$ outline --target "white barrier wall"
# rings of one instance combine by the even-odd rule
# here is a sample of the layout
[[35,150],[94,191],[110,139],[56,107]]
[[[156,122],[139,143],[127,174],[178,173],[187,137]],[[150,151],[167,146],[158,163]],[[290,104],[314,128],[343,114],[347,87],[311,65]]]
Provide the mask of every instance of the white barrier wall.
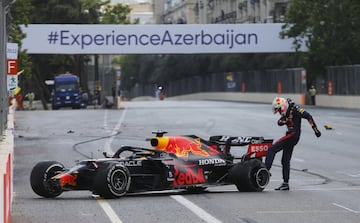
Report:
[[[290,98],[296,103],[304,105],[305,103],[305,95],[301,94],[286,94],[264,93],[251,93],[229,92],[209,92],[205,93],[197,93],[178,96],[170,97],[166,99],[171,100],[213,100],[238,101],[249,102],[266,103],[271,104],[273,99],[278,96],[286,98]],[[316,95],[316,106],[327,107],[341,108],[356,109],[360,109],[360,96],[343,96],[331,95],[333,96],[325,95]]]
[[251,93],[229,92],[208,92],[206,93],[197,93],[191,94],[172,97],[168,98],[171,100],[214,100],[237,101],[252,102],[263,103],[267,103],[271,104],[275,97],[281,96],[282,97],[286,98],[290,98],[295,102],[299,104],[304,104],[304,99],[305,101],[304,95],[300,94],[281,94],[281,95],[273,93]]
[[10,223],[12,205],[13,193],[13,162],[14,140],[14,124],[15,102],[9,109],[8,121],[7,126],[4,137],[0,142],[0,223]]
[[360,96],[345,96],[331,95],[333,96],[325,95],[317,95],[316,98],[316,105],[319,106],[329,107],[340,108],[351,108],[360,109]]

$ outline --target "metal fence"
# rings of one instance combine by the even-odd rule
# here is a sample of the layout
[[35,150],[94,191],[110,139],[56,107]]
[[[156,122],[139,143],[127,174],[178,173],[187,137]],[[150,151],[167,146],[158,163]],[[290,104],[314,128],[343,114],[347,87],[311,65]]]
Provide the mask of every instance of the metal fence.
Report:
[[[196,76],[173,81],[170,82],[165,85],[165,92],[167,96],[174,96],[202,92],[259,92],[296,93],[301,93],[306,91],[306,82],[304,70],[303,68],[293,68],[295,69],[273,70],[241,72],[237,72],[217,73],[205,76]],[[154,96],[156,89],[156,85],[143,85],[137,84],[130,93],[131,97],[146,96]]]
[[[197,76],[169,82],[165,86],[165,92],[167,96],[174,96],[202,92],[242,92],[275,93],[289,93],[294,94],[303,93],[307,93],[307,87],[306,76],[306,71],[302,68],[295,68],[293,69],[271,70],[258,71],[238,72],[218,73],[205,76]],[[316,82],[316,86],[319,94],[338,95],[360,95],[360,65],[351,65],[347,66],[341,66],[327,67],[327,69],[325,77],[319,77]],[[156,84],[150,85],[145,85],[137,84],[130,93],[130,98],[141,96],[155,96]]]
[[[327,73],[325,81],[320,82],[326,85],[321,87],[328,89],[327,90],[329,94],[330,93],[336,95],[360,95],[360,65],[353,65],[349,66],[327,67]],[[330,87],[331,89],[328,88]],[[329,91],[331,90],[332,92]]]

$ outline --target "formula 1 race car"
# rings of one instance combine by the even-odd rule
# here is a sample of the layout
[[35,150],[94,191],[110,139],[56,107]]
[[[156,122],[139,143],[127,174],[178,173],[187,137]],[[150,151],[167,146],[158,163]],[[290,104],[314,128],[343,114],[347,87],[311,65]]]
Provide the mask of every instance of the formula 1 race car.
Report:
[[[211,186],[235,184],[239,191],[263,191],[269,181],[270,175],[262,160],[274,140],[261,137],[246,137],[212,136],[207,141],[194,135],[176,136],[165,136],[166,132],[155,132],[156,136],[148,140],[153,148],[145,148],[129,146],[122,146],[111,156],[104,153],[105,158],[99,159],[90,159],[78,161],[74,167],[70,169],[65,168],[62,164],[56,161],[43,161],[36,164],[32,170],[30,180],[33,191],[40,196],[50,198],[57,197],[65,191],[84,190],[89,190],[98,195],[105,198],[115,198],[123,196],[128,193],[179,189],[183,189],[191,193],[201,192]],[[237,157],[230,153],[231,148],[237,146],[248,146],[247,151],[244,155]]]

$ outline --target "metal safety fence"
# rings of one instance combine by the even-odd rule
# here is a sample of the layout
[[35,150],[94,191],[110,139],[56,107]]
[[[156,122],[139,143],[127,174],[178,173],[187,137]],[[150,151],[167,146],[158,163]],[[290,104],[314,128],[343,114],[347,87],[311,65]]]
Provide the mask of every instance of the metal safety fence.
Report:
[[[304,68],[293,68],[295,69],[269,70],[260,71],[238,72],[216,73],[208,75],[196,76],[172,81],[164,85],[166,96],[173,96],[202,92],[259,92],[268,93],[276,92],[280,94],[283,93],[302,93],[306,91],[306,74]],[[145,85],[137,84],[130,93],[131,97],[146,96],[154,96],[156,89],[156,84],[152,85]]]
[[319,86],[327,89],[327,93],[331,95],[360,95],[360,65],[352,65],[350,66],[339,66],[335,67],[335,66],[327,68],[327,73],[325,81],[319,82],[326,86]]
[[[168,82],[164,87],[166,96],[175,96],[194,93],[205,92],[242,92],[261,93],[308,94],[308,85],[313,83],[307,83],[305,69],[301,68],[295,68],[291,69],[285,69],[257,71],[217,73],[208,75],[195,76]],[[318,94],[337,95],[360,95],[360,65],[351,65],[347,66],[339,66],[327,67],[325,76],[318,77],[315,84]],[[141,96],[155,96],[157,84],[150,84],[146,85],[138,84],[130,91],[130,98]]]

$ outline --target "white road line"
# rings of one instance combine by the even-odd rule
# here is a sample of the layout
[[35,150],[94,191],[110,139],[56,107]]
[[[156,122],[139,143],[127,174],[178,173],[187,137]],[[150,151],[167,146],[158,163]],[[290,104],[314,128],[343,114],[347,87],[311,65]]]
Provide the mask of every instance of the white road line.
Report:
[[96,198],[97,201],[104,211],[112,223],[123,223],[119,218],[115,212],[112,208],[107,201],[101,198]]
[[[112,223],[122,223],[122,222],[110,205],[107,201],[101,198],[96,198],[96,199]],[[125,116],[127,109],[123,110],[123,111],[121,116],[113,130],[111,134],[114,135],[120,128]],[[112,136],[106,141],[104,147],[104,151],[109,153],[113,153],[113,151],[111,149],[111,144],[115,136]],[[104,117],[104,127],[107,127],[107,112],[105,112]]]
[[358,174],[347,174],[348,176],[356,178],[360,177],[360,173]]
[[103,126],[105,130],[105,131],[110,132],[110,130],[108,128],[108,110],[105,110],[103,122]]
[[209,223],[223,223],[217,219],[198,206],[188,200],[182,196],[180,195],[171,195],[170,197],[177,201],[178,202],[183,205],[199,217],[205,221]]
[[337,173],[341,174],[354,178],[358,178],[360,177],[360,173],[358,172],[350,172],[353,170],[346,170],[348,171],[344,170],[346,171],[337,171]]
[[350,212],[357,214],[360,212],[358,211],[356,211],[346,207],[342,205],[335,203],[331,203],[336,206],[344,209]]
[[[120,128],[122,123],[124,120],[126,113],[127,109],[123,110],[122,114],[118,122],[117,121],[117,125],[114,128],[111,133],[113,135],[115,135]],[[111,137],[105,142],[104,148],[104,152],[106,152],[110,154],[114,153],[113,152],[111,149],[111,145],[113,140],[115,136]],[[107,114],[106,112],[105,114]]]
[[306,188],[290,189],[293,191],[360,191],[360,187],[351,187],[347,188]]

